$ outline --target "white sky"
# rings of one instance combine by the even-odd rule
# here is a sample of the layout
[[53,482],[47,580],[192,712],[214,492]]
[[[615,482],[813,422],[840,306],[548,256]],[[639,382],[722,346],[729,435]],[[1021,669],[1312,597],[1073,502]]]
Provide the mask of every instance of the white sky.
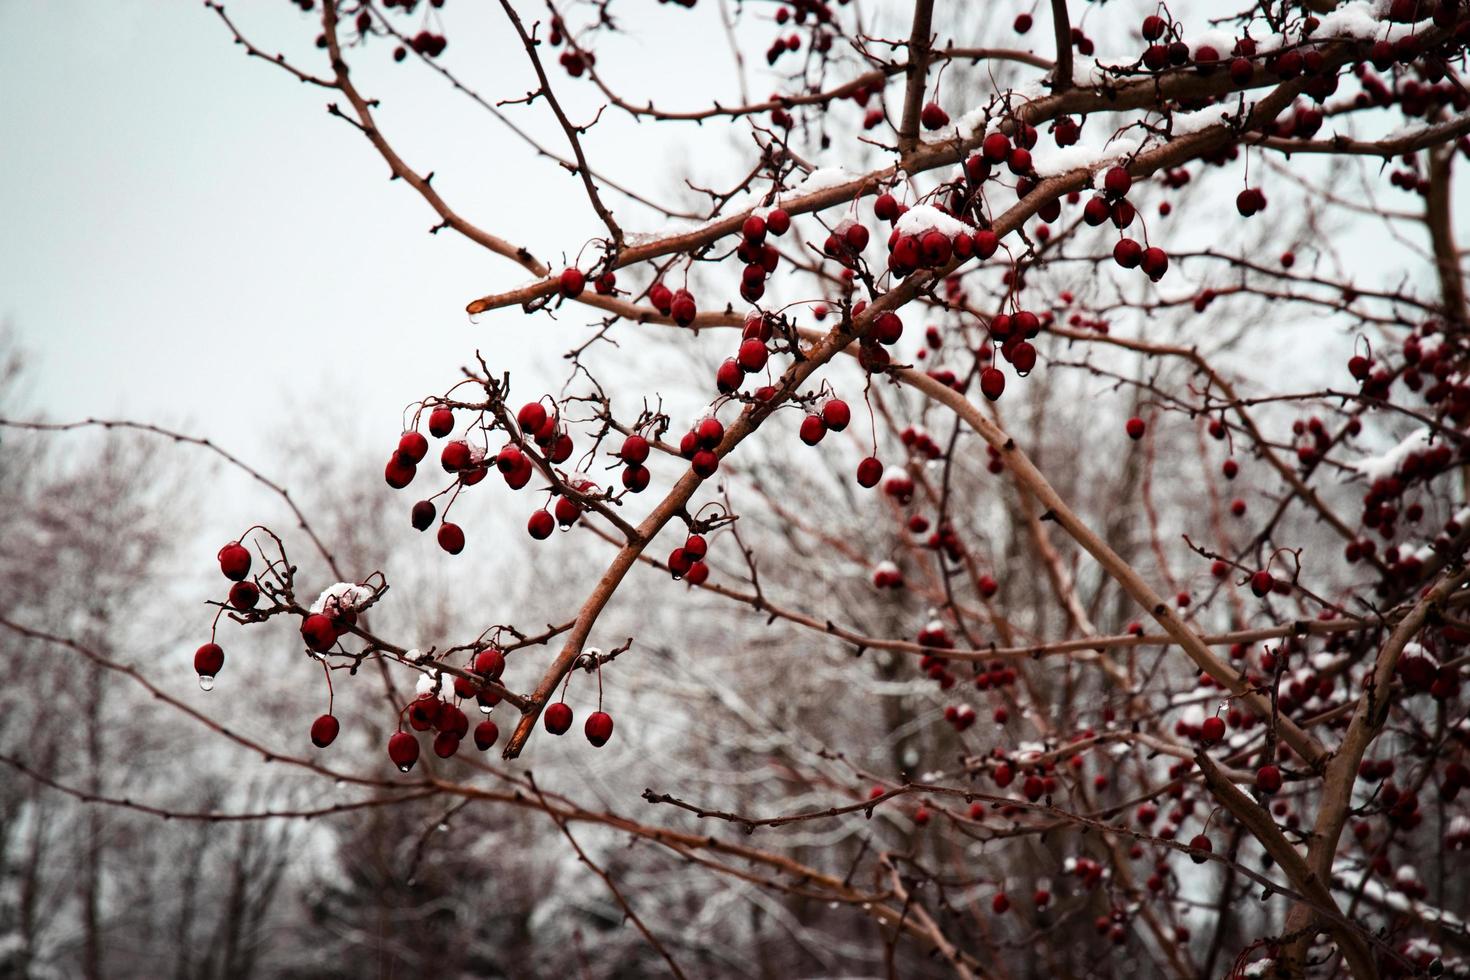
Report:
[[[472,324],[462,309],[469,299],[525,280],[524,271],[449,234],[427,235],[434,216],[410,188],[387,181],[385,165],[357,131],[323,111],[333,93],[302,85],[233,45],[223,24],[201,4],[142,0],[0,5],[0,298],[0,311],[32,356],[31,388],[39,407],[55,418],[110,415],[173,423],[257,455],[278,423],[325,397],[347,403],[367,435],[391,447],[401,407],[419,396],[448,387],[479,346],[529,386],[559,383],[561,343],[542,343],[549,329],[575,336],[589,318],[572,315],[561,326],[506,310]],[[356,79],[369,95],[386,98],[379,120],[412,166],[439,173],[436,184],[469,217],[555,261],[596,232],[576,179],[539,161],[509,132],[416,64],[393,65],[388,41],[353,57]],[[449,0],[447,67],[464,70],[454,57],[490,53],[491,71],[464,71],[489,97],[521,95],[532,80],[522,49],[511,42],[497,6]],[[255,43],[324,70],[324,56],[312,47],[317,23],[284,1],[237,2],[228,10]],[[610,114],[591,139],[595,165],[618,167],[642,190],[652,166],[662,171],[669,137]],[[644,72],[651,47],[669,67],[696,72],[709,58],[671,43],[681,25],[717,26],[713,4],[698,13],[657,14],[619,60]],[[509,109],[559,151],[565,147],[540,106]],[[631,230],[654,227],[646,216],[608,198]],[[720,77],[734,82],[722,40]],[[677,198],[677,185],[651,188]]]

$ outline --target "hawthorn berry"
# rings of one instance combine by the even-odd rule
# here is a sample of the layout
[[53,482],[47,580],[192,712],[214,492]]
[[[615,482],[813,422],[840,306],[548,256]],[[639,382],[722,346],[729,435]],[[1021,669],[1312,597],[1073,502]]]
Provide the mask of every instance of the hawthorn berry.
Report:
[[585,287],[585,274],[575,268],[565,268],[559,276],[559,286],[561,294],[567,298],[574,298],[580,295]]
[[1004,914],[1010,909],[1010,903],[1008,898],[1005,893],[999,892],[992,898],[992,908],[994,913],[998,915]]
[[584,727],[584,731],[589,742],[595,747],[601,747],[610,739],[613,729],[613,720],[606,712],[598,711],[589,716]]
[[547,731],[554,735],[561,735],[568,731],[573,721],[573,711],[565,702],[556,702],[546,708],[544,716],[544,724]]
[[1104,176],[1104,191],[1113,198],[1123,198],[1132,187],[1132,178],[1127,169],[1121,166],[1114,166],[1107,171]]
[[993,367],[986,367],[981,374],[981,389],[986,398],[992,401],[997,401],[1005,389],[1005,375],[999,370]]
[[1116,244],[1113,251],[1115,262],[1123,268],[1130,269],[1138,267],[1142,259],[1144,248],[1135,240],[1128,238],[1122,238]]
[[454,419],[452,410],[444,406],[438,406],[430,413],[428,427],[431,435],[437,438],[443,438],[452,432],[454,425]]
[[768,357],[768,352],[764,342],[756,338],[748,338],[741,342],[737,358],[739,366],[745,373],[753,373],[759,371],[765,367]]
[[821,442],[827,432],[827,427],[821,415],[809,414],[803,420],[800,427],[800,438],[807,445],[814,446]]
[[577,501],[564,496],[557,499],[554,509],[554,515],[561,526],[565,528],[574,525],[580,517],[583,511],[582,507]]
[[462,551],[465,545],[465,536],[462,530],[458,525],[447,522],[441,525],[437,533],[437,540],[440,547],[449,554],[456,555]]
[[877,485],[882,477],[884,468],[882,462],[875,457],[867,457],[859,463],[856,473],[856,478],[859,485],[865,488],[871,488]]
[[1252,574],[1250,581],[1251,590],[1256,597],[1262,598],[1270,594],[1275,584],[1273,577],[1269,571],[1262,569]]
[[543,509],[533,512],[528,521],[528,531],[531,537],[538,540],[543,540],[550,536],[555,528],[556,521],[550,512]]
[[485,649],[477,653],[473,663],[474,672],[491,681],[496,681],[503,673],[506,661],[503,653],[494,647]]
[[826,428],[835,432],[844,431],[851,419],[851,410],[847,403],[840,399],[833,398],[826,402],[822,410],[822,420]]
[[949,123],[949,116],[936,102],[929,102],[922,107],[920,114],[920,121],[927,130],[938,130]]
[[331,714],[323,714],[314,721],[310,730],[310,736],[313,744],[320,748],[324,748],[330,745],[336,738],[340,729],[339,721]]
[[789,230],[791,222],[790,215],[783,209],[777,208],[770,211],[765,217],[766,228],[769,233],[778,236],[782,236]]
[[387,483],[392,489],[403,489],[411,483],[416,474],[416,467],[413,463],[405,462],[396,454],[389,459],[385,467],[384,476]]
[[1217,743],[1224,737],[1226,730],[1225,720],[1217,716],[1210,716],[1204,720],[1201,726],[1201,740],[1207,745],[1213,745]]
[[321,653],[331,649],[337,638],[336,628],[329,617],[320,613],[314,613],[307,616],[304,620],[301,627],[301,634],[306,645],[310,650]]
[[222,649],[218,644],[211,642],[198,647],[194,656],[194,668],[200,679],[200,686],[207,691],[213,687],[214,678],[222,668],[224,660],[224,654]]
[[433,747],[435,754],[441,758],[447,759],[456,754],[463,738],[449,731],[442,731],[434,738]]
[[1146,429],[1146,424],[1140,417],[1132,417],[1127,420],[1125,427],[1126,432],[1130,439],[1135,441],[1139,440],[1144,436]]
[[1189,846],[1191,851],[1190,858],[1195,864],[1203,864],[1207,861],[1207,857],[1212,851],[1212,843],[1209,837],[1203,834],[1198,834],[1191,839]]
[[414,504],[411,510],[411,524],[416,530],[423,531],[431,526],[437,514],[436,506],[430,500],[420,500]]
[[260,590],[254,582],[248,581],[241,581],[233,584],[229,591],[228,598],[229,603],[237,610],[243,612],[254,608],[257,604],[260,597]]
[[1256,788],[1265,795],[1272,795],[1281,789],[1283,782],[1281,771],[1276,765],[1269,764],[1261,767],[1257,770],[1255,781]]
[[650,451],[650,445],[645,437],[635,433],[626,437],[618,455],[623,462],[630,465],[642,464],[648,459]]
[[498,739],[499,733],[498,726],[492,721],[488,719],[482,721],[475,727],[473,736],[476,747],[481,751],[488,751]]
[[231,542],[221,548],[217,556],[222,573],[229,579],[237,582],[243,580],[249,572],[252,560],[250,552],[238,542]]
[[390,737],[387,748],[390,759],[397,767],[400,772],[407,773],[412,769],[419,756],[420,749],[416,738],[407,732],[397,731]]

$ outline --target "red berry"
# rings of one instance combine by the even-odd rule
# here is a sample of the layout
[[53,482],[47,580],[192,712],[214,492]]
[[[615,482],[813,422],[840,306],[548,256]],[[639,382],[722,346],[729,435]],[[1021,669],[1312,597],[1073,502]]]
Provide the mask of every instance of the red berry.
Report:
[[461,744],[462,737],[449,731],[441,731],[436,737],[433,743],[434,753],[441,758],[449,758],[456,754]]
[[573,717],[572,709],[565,702],[556,702],[546,708],[544,716],[544,723],[547,731],[555,735],[561,735],[568,731],[572,723]]
[[1213,745],[1217,743],[1224,737],[1226,730],[1225,720],[1217,716],[1212,716],[1205,719],[1201,727],[1201,740],[1207,745]]
[[1004,133],[995,132],[986,136],[982,144],[982,154],[993,163],[999,163],[1004,161],[1008,158],[1010,150],[1010,141]]
[[408,431],[401,436],[396,455],[403,463],[411,465],[417,464],[426,456],[428,449],[428,441],[422,434],[416,431]]
[[505,658],[502,652],[494,648],[486,648],[478,653],[474,661],[474,671],[489,680],[494,681],[500,677],[505,667]]
[[398,731],[391,736],[388,743],[388,753],[390,758],[400,771],[406,773],[412,769],[419,756],[419,746],[415,737],[407,732]]
[[1274,586],[1274,579],[1270,572],[1263,569],[1252,574],[1250,584],[1252,591],[1257,598],[1262,598],[1271,593]]
[[1113,251],[1115,262],[1120,266],[1126,269],[1137,268],[1142,259],[1143,247],[1136,241],[1129,238],[1122,238],[1116,244]]
[[623,472],[622,481],[625,488],[634,493],[640,493],[648,487],[651,479],[651,473],[646,466],[634,465],[626,468]]
[[301,635],[308,648],[317,652],[324,652],[330,649],[336,641],[338,635],[334,625],[328,616],[320,613],[307,615],[301,626]]
[[1273,794],[1280,790],[1283,782],[1281,772],[1278,766],[1268,764],[1257,770],[1255,783],[1258,790],[1264,794],[1269,795]]
[[981,372],[981,389],[986,398],[992,401],[996,401],[1004,391],[1005,383],[1005,376],[999,369],[988,367]]
[[420,500],[413,505],[411,512],[411,524],[416,530],[425,531],[433,522],[437,513],[435,505],[429,500]]
[[550,536],[555,527],[556,522],[551,513],[543,509],[533,512],[528,521],[528,532],[534,539],[543,540]]
[[843,431],[851,421],[851,409],[844,400],[834,398],[830,400],[823,406],[822,419],[827,429],[836,432]]
[[1141,439],[1145,435],[1146,427],[1145,423],[1141,418],[1133,417],[1127,420],[1125,427],[1127,435],[1132,439],[1136,441]]
[[[462,440],[456,440],[446,444],[441,453],[441,466],[447,472],[453,473],[468,469],[471,465],[472,457],[468,443]],[[390,460],[390,466],[394,462]]]
[[436,408],[431,412],[428,425],[430,433],[437,438],[442,438],[450,434],[454,426],[454,419],[452,410],[447,407],[441,406]]
[[694,455],[691,461],[691,468],[699,476],[706,479],[713,475],[718,469],[719,461],[718,457],[714,452],[707,450],[699,450]]
[[937,130],[948,124],[949,116],[937,103],[929,102],[921,109],[920,118],[922,125],[929,130]]
[[201,680],[201,685],[207,690],[211,687],[213,679],[222,668],[224,660],[223,650],[219,645],[212,642],[200,646],[196,651],[194,658],[194,667]]
[[807,445],[814,446],[821,442],[826,433],[827,428],[821,416],[809,413],[803,420],[800,427],[800,438]]
[[1189,845],[1191,850],[1190,859],[1197,864],[1204,864],[1207,859],[1206,855],[1212,853],[1212,842],[1205,834],[1199,834],[1192,838]]
[[648,459],[650,447],[646,438],[637,434],[631,434],[626,438],[620,451],[619,456],[624,463],[632,465],[642,464]]
[[584,730],[589,742],[595,747],[601,747],[610,739],[613,729],[613,721],[607,713],[599,711],[590,715],[585,723]]
[[789,214],[783,209],[777,208],[768,213],[765,220],[767,232],[777,236],[784,235],[790,227],[791,222]]
[[565,496],[558,498],[554,506],[554,515],[558,523],[563,527],[570,527],[575,524],[581,515],[582,511],[581,504]]
[[561,294],[568,298],[575,298],[583,292],[585,285],[585,275],[579,270],[575,268],[567,268],[560,274],[559,283]]
[[479,723],[474,730],[473,738],[477,748],[481,751],[486,751],[492,747],[498,739],[499,734],[498,727],[493,721],[487,719]]
[[258,602],[261,592],[254,582],[246,581],[233,583],[228,595],[228,601],[236,610],[244,612],[254,608]]
[[416,474],[416,466],[412,463],[403,461],[401,457],[395,453],[386,464],[384,474],[386,483],[394,489],[403,489],[411,483]]
[[249,571],[252,559],[250,552],[238,542],[231,542],[220,549],[217,556],[222,573],[229,579],[236,581],[244,580]]
[[992,906],[994,913],[998,915],[1006,913],[1009,909],[1010,905],[1008,897],[1002,892],[995,895],[992,900]]
[[868,488],[874,487],[881,479],[884,467],[880,460],[875,457],[867,457],[858,464],[856,477],[859,485]]
[[524,404],[517,414],[517,423],[524,433],[533,437],[539,436],[549,417],[545,406],[538,401]]
[[1132,187],[1132,178],[1127,169],[1121,166],[1114,166],[1107,171],[1104,177],[1104,190],[1111,196],[1117,198],[1124,197]]
[[465,545],[465,537],[463,531],[458,525],[451,523],[445,523],[440,526],[437,536],[438,543],[443,550],[452,555],[457,555],[462,551]]
[[747,373],[754,373],[764,368],[767,362],[768,354],[765,344],[757,338],[749,338],[741,342],[737,358],[740,368]]
[[319,748],[325,748],[333,742],[339,733],[340,727],[338,720],[332,714],[325,714],[318,717],[313,723],[310,730],[310,736],[313,743]]
[[711,450],[717,447],[724,437],[724,428],[718,419],[713,417],[706,417],[699,422],[695,429],[695,434],[699,444],[702,448]]
[[752,214],[744,220],[742,227],[742,235],[746,241],[758,244],[764,241],[767,230],[767,222],[762,218]]

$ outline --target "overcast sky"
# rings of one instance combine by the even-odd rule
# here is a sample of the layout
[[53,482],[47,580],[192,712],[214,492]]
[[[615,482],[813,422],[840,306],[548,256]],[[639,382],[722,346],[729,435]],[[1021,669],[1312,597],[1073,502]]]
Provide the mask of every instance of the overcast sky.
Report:
[[[411,189],[386,180],[386,166],[354,129],[324,112],[331,93],[300,84],[233,45],[223,24],[201,4],[156,0],[59,1],[42,4],[0,3],[0,227],[0,311],[33,357],[30,390],[52,418],[111,415],[170,422],[257,453],[283,419],[326,398],[347,406],[364,431],[391,445],[399,410],[411,400],[446,388],[479,346],[501,367],[544,385],[564,376],[557,354],[568,345],[539,344],[549,329],[575,334],[588,318],[528,318],[513,310],[470,322],[463,305],[476,296],[524,281],[524,271],[447,233],[429,236],[433,215]],[[471,218],[555,261],[595,233],[575,178],[537,161],[515,137],[415,64],[393,65],[387,41],[353,56],[359,85],[385,100],[379,120],[412,165],[437,172],[436,185]],[[443,61],[501,98],[526,92],[532,76],[493,5],[450,0],[444,12],[451,46]],[[280,0],[232,4],[229,12],[260,46],[325,72],[314,19]],[[646,185],[649,171],[665,169],[665,137],[611,115],[589,140],[595,160]],[[718,28],[711,5],[673,20],[659,11],[618,61],[640,71],[650,50],[675,71],[709,68],[710,56],[672,43],[681,24]],[[539,106],[511,110],[558,151],[564,147]],[[613,202],[632,229],[654,227],[647,215]],[[736,89],[723,41],[715,57],[730,96]],[[467,67],[455,56],[489,55]]]

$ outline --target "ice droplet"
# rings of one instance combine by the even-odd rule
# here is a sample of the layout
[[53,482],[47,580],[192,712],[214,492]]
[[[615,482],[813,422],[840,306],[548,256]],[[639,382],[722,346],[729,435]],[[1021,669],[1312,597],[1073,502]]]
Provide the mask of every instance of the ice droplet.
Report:
[[479,702],[479,710],[482,714],[489,715],[494,710],[494,706]]
[[201,674],[199,677],[199,685],[202,690],[208,692],[212,690],[215,684],[215,677],[212,675],[205,675]]
[[401,773],[408,773],[412,767],[408,765],[401,765],[397,767]]

